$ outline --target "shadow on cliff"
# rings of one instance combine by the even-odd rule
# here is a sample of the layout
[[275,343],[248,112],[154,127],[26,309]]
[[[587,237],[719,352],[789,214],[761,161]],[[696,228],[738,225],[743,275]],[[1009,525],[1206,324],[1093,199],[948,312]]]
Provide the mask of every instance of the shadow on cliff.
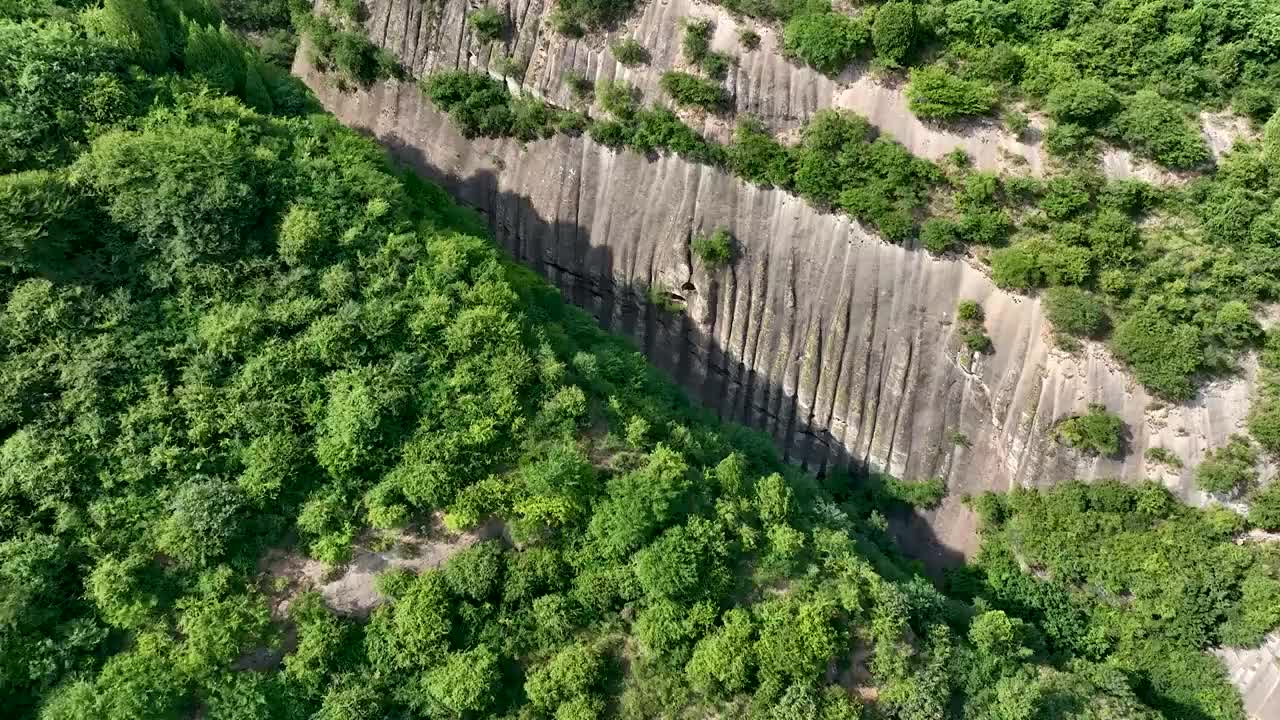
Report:
[[[560,291],[565,300],[589,313],[606,330],[626,337],[694,400],[724,419],[770,433],[784,459],[818,475],[837,496],[848,495],[873,482],[874,474],[860,459],[850,458],[838,437],[794,412],[798,405],[780,384],[746,367],[703,330],[687,312],[664,309],[658,305],[684,301],[694,292],[718,293],[719,287],[694,288],[690,282],[655,293],[651,288],[615,282],[626,273],[615,272],[613,252],[605,243],[592,243],[589,229],[577,223],[542,217],[527,197],[501,189],[496,174],[482,170],[464,178],[444,171],[419,148],[393,135],[377,138],[395,160],[443,188],[461,204],[477,211],[488,224],[493,237],[513,259],[538,272]],[[921,562],[929,575],[939,580],[944,570],[964,565],[964,554],[940,542],[926,517],[901,504],[885,508],[893,536],[904,553]],[[572,269],[552,262],[556,257],[576,258]]]

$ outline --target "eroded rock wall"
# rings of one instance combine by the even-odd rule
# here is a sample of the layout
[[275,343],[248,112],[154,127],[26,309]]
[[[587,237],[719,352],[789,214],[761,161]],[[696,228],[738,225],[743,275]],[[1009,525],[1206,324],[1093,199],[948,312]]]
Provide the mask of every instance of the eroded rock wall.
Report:
[[[957,499],[963,494],[1022,485],[1045,485],[1070,477],[1156,477],[1195,502],[1190,470],[1206,451],[1240,429],[1249,404],[1250,377],[1210,384],[1192,403],[1165,407],[1148,396],[1099,345],[1072,356],[1052,349],[1039,299],[999,291],[980,267],[891,245],[846,217],[820,213],[796,197],[746,183],[721,171],[670,157],[651,158],[601,147],[585,137],[560,136],[523,145],[509,140],[468,140],[410,83],[387,83],[345,94],[300,64],[298,70],[337,118],[370,132],[401,158],[488,216],[496,238],[513,257],[539,271],[607,328],[628,335],[696,399],[730,419],[768,430],[789,458],[818,471],[837,465],[866,464],[908,479],[943,476],[953,498],[926,518],[944,553],[973,548],[972,520]],[[1120,460],[1084,457],[1052,441],[1054,424],[1096,402],[1124,418],[1131,432],[1126,455]],[[709,272],[690,257],[690,239],[725,226],[738,238],[742,253],[731,268]],[[962,298],[981,301],[995,353],[974,356],[958,342],[954,312]],[[1142,453],[1153,446],[1167,447],[1185,461],[1181,471],[1146,462]],[[651,287],[685,301],[684,312],[665,312],[645,302]],[[952,441],[956,431],[967,437],[967,446]]]
[[[565,107],[574,103],[564,78],[572,70],[595,82],[620,79],[640,89],[647,102],[664,98],[657,83],[664,69],[687,69],[680,50],[685,17],[713,18],[716,25],[711,48],[738,58],[724,83],[734,98],[734,112],[754,114],[779,134],[799,129],[816,111],[833,106],[855,111],[920,157],[938,160],[956,148],[966,151],[978,169],[1042,175],[1052,164],[1038,140],[1045,123],[1033,116],[1033,129],[1024,137],[1015,136],[990,119],[959,125],[940,125],[921,121],[910,113],[904,87],[872,76],[864,65],[852,68],[833,78],[783,58],[778,27],[746,18],[735,18],[719,6],[698,0],[658,0],[638,3],[638,11],[616,29],[573,40],[556,34],[547,20],[552,0],[499,0],[483,3],[461,0],[366,0],[365,24],[373,41],[397,54],[415,77],[437,70],[458,67],[508,72],[525,89]],[[1111,178],[1135,178],[1166,184],[1183,182],[1188,174],[1173,173],[1138,159],[1126,150],[1110,149],[1102,155],[1100,169]],[[486,4],[500,10],[507,17],[507,33],[501,42],[479,44],[466,23],[467,15]],[[1205,135],[1216,154],[1227,150],[1236,134],[1248,132],[1248,126],[1225,116],[1213,116]],[[649,64],[628,68],[615,62],[608,45],[621,38],[634,38],[652,54]],[[733,119],[682,112],[683,119],[709,136],[726,142],[732,134]],[[761,35],[760,47],[750,53],[739,46],[738,29],[747,26]],[[505,58],[515,59],[514,72]]]

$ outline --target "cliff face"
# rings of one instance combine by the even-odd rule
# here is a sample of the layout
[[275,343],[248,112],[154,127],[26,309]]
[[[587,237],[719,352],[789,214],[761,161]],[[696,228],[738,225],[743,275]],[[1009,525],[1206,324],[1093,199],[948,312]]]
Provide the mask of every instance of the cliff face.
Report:
[[[818,212],[794,196],[754,186],[714,169],[670,157],[650,158],[600,147],[586,138],[557,137],[524,145],[512,141],[466,140],[412,83],[388,83],[345,94],[300,65],[302,74],[331,111],[346,123],[372,132],[398,156],[489,217],[496,239],[518,260],[538,270],[606,327],[631,336],[656,364],[671,373],[694,397],[726,418],[768,430],[789,458],[818,471],[837,465],[866,464],[908,479],[943,476],[953,498],[928,520],[945,547],[962,550],[972,547],[972,525],[957,497],[987,489],[1049,484],[1067,477],[1159,477],[1187,498],[1197,500],[1189,472],[1206,450],[1241,428],[1248,405],[1251,378],[1211,383],[1193,403],[1165,407],[1154,401],[1097,345],[1071,356],[1052,348],[1038,299],[998,291],[979,267],[888,244],[847,218]],[[1123,460],[1084,457],[1053,442],[1052,431],[1059,419],[1100,402],[1127,422],[1131,435]],[[741,257],[728,269],[709,272],[690,257],[690,239],[719,227],[729,228],[741,244]],[[974,356],[958,342],[953,313],[962,298],[982,302],[995,353]],[[1177,472],[1144,461],[1145,448],[1168,447],[1187,467]],[[663,311],[645,302],[651,288],[687,305],[682,312]],[[953,441],[955,431],[967,437],[967,446]]]
[[[1190,473],[1206,451],[1242,429],[1253,384],[1254,364],[1246,360],[1238,378],[1211,383],[1190,403],[1169,407],[1150,398],[1098,344],[1072,356],[1053,349],[1038,299],[999,291],[980,267],[888,244],[848,218],[819,213],[796,197],[750,185],[722,172],[673,158],[614,152],[583,138],[558,137],[532,143],[464,139],[411,82],[383,84],[344,94],[306,65],[301,54],[296,69],[339,120],[377,136],[394,155],[487,216],[497,241],[517,260],[537,270],[608,329],[628,335],[695,398],[724,417],[769,431],[788,458],[817,471],[867,465],[907,479],[943,476],[950,494],[941,507],[893,527],[909,551],[941,565],[975,549],[974,520],[959,498],[988,489],[1049,485],[1067,478],[1157,478],[1191,502],[1203,502]],[[984,168],[1004,167],[1011,152],[1027,158],[1024,167],[1040,171],[1039,150],[990,128],[955,134],[924,126],[908,114],[900,91],[857,79],[842,84],[780,60],[775,35],[765,30],[762,49],[744,56],[729,81],[740,110],[755,112],[777,129],[795,128],[816,109],[834,104],[858,110],[919,155],[935,158],[960,145]],[[561,105],[571,104],[561,76],[573,68],[596,80],[622,77],[655,98],[659,68],[679,66],[679,19],[695,10],[689,0],[654,1],[617,33],[638,37],[655,56],[651,68],[634,71],[615,65],[602,40],[565,41],[541,27],[542,0],[506,7],[512,26],[505,52],[530,59],[523,87]],[[415,76],[450,67],[489,68],[503,50],[477,47],[464,23],[469,6],[453,0],[374,0],[365,23],[374,41],[396,51]],[[1092,403],[1101,403],[1128,423],[1130,437],[1122,460],[1084,457],[1053,442],[1055,423]],[[1277,711],[1274,640],[1263,649],[1221,652],[1252,715],[1267,718]],[[710,273],[691,257],[690,238],[722,226],[733,231],[742,252],[732,267]],[[975,357],[958,342],[954,313],[963,298],[982,302],[995,353]],[[1178,471],[1144,460],[1145,449],[1166,447],[1184,462]],[[728,48],[735,43],[733,22],[721,17],[714,46]],[[647,302],[653,290],[686,307],[666,312]],[[715,118],[703,118],[704,131],[725,138],[729,125]],[[1110,156],[1116,175],[1133,172],[1124,156]],[[697,15],[721,15],[716,8],[698,5]]]
[[[735,112],[753,114],[778,133],[798,129],[819,109],[834,107],[855,111],[920,157],[938,160],[954,149],[964,149],[978,169],[1041,175],[1051,163],[1041,144],[1027,141],[1038,138],[1044,126],[1036,117],[1026,138],[1018,137],[991,120],[974,121],[962,127],[924,123],[909,112],[904,87],[882,84],[863,67],[851,68],[835,78],[786,60],[781,53],[782,40],[776,27],[746,18],[735,18],[719,6],[696,0],[639,1],[636,14],[608,34],[593,32],[583,39],[567,39],[555,33],[546,18],[553,6],[552,0],[501,0],[486,4],[503,11],[508,21],[504,40],[486,46],[477,42],[466,22],[466,16],[483,4],[461,0],[367,0],[365,24],[373,41],[397,54],[415,77],[437,70],[459,67],[492,70],[502,67],[512,73],[504,58],[515,60],[513,78],[525,89],[565,107],[573,103],[563,76],[573,70],[592,80],[622,80],[640,89],[648,100],[662,98],[657,82],[664,69],[688,69],[681,56],[682,21],[692,16],[716,21],[711,47],[738,59],[724,83],[733,96]],[[1137,178],[1164,184],[1183,182],[1187,175],[1166,171],[1119,148],[1104,152],[1100,170],[1111,178]],[[1216,155],[1229,149],[1235,137],[1249,132],[1247,123],[1224,116],[1207,116],[1205,135]],[[617,63],[608,49],[609,43],[624,37],[637,39],[652,54],[649,64],[628,68]],[[684,119],[710,137],[727,141],[732,132],[732,120],[685,113]],[[745,26],[759,33],[761,45],[750,53],[740,46],[737,31]]]

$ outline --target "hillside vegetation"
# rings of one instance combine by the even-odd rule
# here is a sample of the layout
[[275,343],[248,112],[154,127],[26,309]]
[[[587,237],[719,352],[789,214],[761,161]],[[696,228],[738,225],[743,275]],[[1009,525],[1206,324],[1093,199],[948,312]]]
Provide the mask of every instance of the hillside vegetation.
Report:
[[787,0],[722,0],[718,3],[739,14],[783,22],[787,52],[833,76],[861,58],[884,72],[910,67],[912,110],[922,118],[943,120],[988,115],[998,104],[1024,102],[1047,112],[1054,122],[1047,139],[1049,150],[1063,157],[1095,153],[1094,138],[1121,145],[1171,168],[1199,168],[1210,158],[1198,129],[1197,110],[1229,107],[1261,124],[1280,107],[1280,8],[1259,0],[1158,0],[1149,3],[1130,0],[938,0],[859,3],[850,13],[831,12],[830,3]]
[[[258,719],[750,717],[775,720],[873,718],[1243,718],[1240,701],[1205,648],[1217,642],[1252,643],[1279,621],[1274,551],[1231,542],[1245,524],[1227,513],[1186,510],[1158,486],[1080,488],[978,500],[992,541],[981,564],[949,577],[947,596],[895,554],[886,516],[937,498],[938,485],[834,473],[821,481],[782,464],[761,436],[702,415],[622,341],[606,335],[535,276],[501,258],[475,217],[453,206],[440,190],[392,167],[374,142],[314,113],[306,93],[197,1],[106,0],[103,6],[70,3],[0,18],[0,158],[0,229],[0,642],[0,700],[8,716],[51,720],[169,718]],[[268,549],[286,548],[341,566],[359,536],[378,541],[439,511],[455,530],[498,520],[511,538],[474,544],[438,570],[384,574],[378,588],[388,600],[366,619],[335,614],[314,592],[292,598],[287,616],[272,616],[266,596],[285,590],[258,569]]]

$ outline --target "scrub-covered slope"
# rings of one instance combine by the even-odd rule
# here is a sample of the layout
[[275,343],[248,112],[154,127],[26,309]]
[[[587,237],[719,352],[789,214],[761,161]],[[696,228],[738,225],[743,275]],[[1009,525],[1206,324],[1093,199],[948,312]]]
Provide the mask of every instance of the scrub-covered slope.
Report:
[[[564,136],[523,144],[513,140],[468,139],[410,82],[389,82],[344,92],[302,65],[302,73],[327,107],[347,124],[370,129],[389,149],[442,183],[465,203],[486,211],[497,239],[518,259],[537,269],[609,327],[632,334],[654,362],[672,372],[692,394],[724,416],[770,430],[789,456],[818,468],[854,460],[908,479],[946,476],[953,494],[1052,482],[1075,476],[1162,476],[1191,496],[1193,467],[1203,453],[1242,429],[1251,393],[1247,380],[1217,381],[1204,388],[1195,402],[1168,405],[1154,399],[1099,345],[1074,354],[1055,349],[1040,299],[999,291],[979,267],[890,244],[843,217],[820,212],[791,194],[743,182],[720,170],[674,157],[653,158],[601,146],[587,137]],[[1127,451],[1122,460],[1084,455],[1055,442],[1054,427],[1093,402],[1104,405],[1128,426]],[[740,255],[729,268],[710,269],[690,252],[691,239],[727,227],[739,243]],[[965,298],[980,302],[994,353],[974,353],[963,344],[956,310]],[[971,526],[951,516],[934,526],[951,543],[971,542]],[[669,313],[646,302],[653,288],[678,295],[686,307]],[[1161,446],[1184,460],[1180,469],[1148,460],[1145,450]]]
[[[975,500],[986,522],[983,562],[931,585],[886,537],[887,517],[936,495],[937,485],[818,479],[783,463],[763,437],[700,412],[625,342],[607,334],[532,272],[504,259],[473,215],[454,206],[441,190],[392,167],[376,144],[321,114],[302,116],[309,98],[202,4],[111,0],[86,10],[50,5],[43,16],[0,20],[0,83],[24,138],[1,137],[0,225],[7,239],[0,288],[0,703],[11,716],[49,720],[487,718],[580,720],[684,716],[851,719],[1184,717],[1239,720],[1243,706],[1208,648],[1221,643],[1255,644],[1275,624],[1280,585],[1271,550],[1233,541],[1246,527],[1234,514],[1181,507],[1161,486],[1106,484]],[[298,592],[300,555],[331,566],[359,594]],[[376,76],[379,55],[356,35],[336,41]],[[438,518],[459,536],[430,537]],[[397,554],[403,544],[423,551],[416,562]],[[391,571],[366,584],[378,562]]]

